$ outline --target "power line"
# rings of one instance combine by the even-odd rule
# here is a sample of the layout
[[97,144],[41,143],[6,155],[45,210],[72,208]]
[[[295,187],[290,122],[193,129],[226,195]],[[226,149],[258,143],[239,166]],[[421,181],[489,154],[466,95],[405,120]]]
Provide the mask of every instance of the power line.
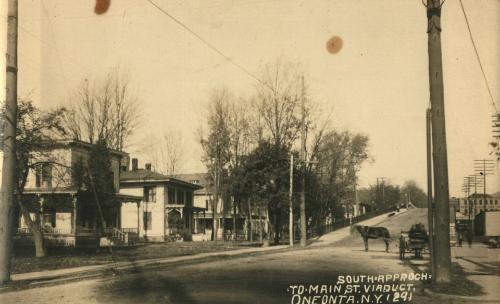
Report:
[[483,78],[487,88],[491,101],[492,105],[494,109],[495,113],[499,113],[497,108],[492,94],[489,85],[480,57],[473,37],[468,19],[462,0],[460,0],[460,3],[461,7],[465,20],[469,34],[470,39],[477,59],[482,73]]
[[263,85],[267,87],[274,92],[274,89],[269,85],[260,79],[244,67],[234,61],[228,56],[223,52],[216,47],[193,30],[181,21],[169,13],[151,0],[146,0],[153,6],[176,23],[187,31],[194,36],[209,48],[218,54],[226,60],[242,71],[249,76]]

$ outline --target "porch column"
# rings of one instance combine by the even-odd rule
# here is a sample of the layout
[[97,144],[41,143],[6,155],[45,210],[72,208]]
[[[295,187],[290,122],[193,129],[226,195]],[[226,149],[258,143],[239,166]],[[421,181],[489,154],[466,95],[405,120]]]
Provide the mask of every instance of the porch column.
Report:
[[44,200],[45,200],[43,196],[39,195],[38,197],[39,201],[39,210],[36,216],[36,221],[40,226],[43,230],[44,225],[43,222],[44,204]]
[[206,232],[206,214],[204,209],[203,211],[203,234],[207,233]]
[[196,217],[194,219],[194,232],[197,233],[198,233],[197,228],[197,219],[199,218],[198,215],[198,211],[196,211]]
[[139,238],[140,235],[140,202],[137,202],[137,232]]
[[77,207],[76,203],[77,199],[76,200],[76,195],[72,195],[72,206],[73,210],[71,214],[71,234],[72,234],[76,235],[76,231],[77,213]]

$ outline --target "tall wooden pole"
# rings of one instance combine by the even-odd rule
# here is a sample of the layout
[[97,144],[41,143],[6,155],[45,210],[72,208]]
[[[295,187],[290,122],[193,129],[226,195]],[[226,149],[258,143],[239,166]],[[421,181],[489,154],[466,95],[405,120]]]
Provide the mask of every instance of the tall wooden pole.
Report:
[[432,186],[433,188],[432,167],[432,153],[431,122],[431,110],[429,107],[426,111],[426,123],[427,155],[427,195],[428,217],[429,245],[430,251],[430,265],[431,273],[434,274],[435,273],[434,264],[434,252],[434,216],[433,214],[434,210],[433,197],[433,193]]
[[17,116],[17,68],[18,16],[18,0],[9,0],[8,5],[8,20],[7,43],[6,70],[6,92],[5,115],[3,118],[4,129],[3,144],[3,164],[0,203],[0,285],[10,280],[10,262],[12,242],[11,236],[14,198],[16,155],[16,138]]
[[428,34],[429,79],[431,106],[432,139],[433,157],[434,185],[434,197],[436,214],[435,223],[435,273],[434,277],[437,282],[449,282],[451,278],[450,230],[448,170],[445,119],[444,97],[442,63],[441,40],[441,25],[440,21],[442,0],[427,0]]
[[[305,105],[304,82],[304,78],[302,75],[301,80],[301,106],[302,110],[301,129],[301,147],[300,156],[304,170],[306,167],[306,145],[305,114]],[[305,184],[306,180],[305,175],[305,169],[302,173],[302,180],[300,208],[301,235],[300,244],[302,247],[306,246],[307,232],[306,216],[305,197]]]
[[294,160],[293,155],[292,153],[290,156],[290,176],[289,197],[289,243],[292,248],[294,244],[293,225],[294,224],[293,217],[293,169],[294,163],[293,165]]

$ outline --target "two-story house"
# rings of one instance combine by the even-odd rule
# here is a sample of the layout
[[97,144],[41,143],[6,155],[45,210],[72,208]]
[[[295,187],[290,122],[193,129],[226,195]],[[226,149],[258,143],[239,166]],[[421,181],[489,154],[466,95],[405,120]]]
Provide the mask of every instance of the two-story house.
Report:
[[[113,174],[113,183],[116,191],[111,206],[104,215],[104,231],[99,231],[100,219],[95,209],[96,202],[94,197],[82,196],[80,191],[75,184],[74,167],[77,162],[87,163],[93,145],[88,143],[74,140],[61,140],[39,151],[32,151],[33,157],[38,164],[29,173],[23,193],[23,204],[28,210],[32,219],[40,224],[43,230],[47,245],[80,246],[94,246],[97,242],[108,244],[115,242],[128,242],[130,233],[131,240],[138,232],[138,226],[128,227],[128,231],[123,231],[121,223],[121,210],[125,204],[138,206],[142,197],[122,194],[118,193],[120,177],[120,165],[123,159],[127,159],[127,153],[109,149],[110,161],[110,167]],[[18,228],[15,237],[16,244],[32,244],[31,235],[27,225],[18,211],[15,222]]]
[[143,197],[138,213],[133,205],[129,204],[125,204],[122,210],[122,226],[125,228],[139,226],[139,236],[150,241],[154,241],[175,240],[181,238],[185,240],[192,240],[192,235],[197,229],[194,219],[195,215],[204,211],[204,207],[200,208],[193,203],[193,192],[202,188],[198,185],[191,183],[169,176],[152,171],[150,164],[146,164],[144,169],[138,169],[138,160],[134,158],[130,170],[127,166],[123,167],[120,176],[120,192],[125,195],[141,196]]

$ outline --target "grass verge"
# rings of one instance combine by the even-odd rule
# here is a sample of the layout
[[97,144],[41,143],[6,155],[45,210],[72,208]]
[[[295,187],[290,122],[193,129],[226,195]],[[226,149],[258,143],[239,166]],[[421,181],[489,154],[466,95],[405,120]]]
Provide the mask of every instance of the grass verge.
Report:
[[40,258],[33,257],[30,253],[31,249],[25,250],[24,254],[20,253],[12,259],[12,274],[69,268],[85,266],[99,265],[111,263],[114,261],[118,262],[181,256],[213,252],[220,252],[234,250],[257,245],[250,243],[241,243],[219,242],[216,244],[213,242],[174,242],[170,243],[155,243],[143,244],[131,247],[113,248],[113,257],[107,248],[101,248],[100,252],[85,250],[66,249],[50,250],[48,256]]

